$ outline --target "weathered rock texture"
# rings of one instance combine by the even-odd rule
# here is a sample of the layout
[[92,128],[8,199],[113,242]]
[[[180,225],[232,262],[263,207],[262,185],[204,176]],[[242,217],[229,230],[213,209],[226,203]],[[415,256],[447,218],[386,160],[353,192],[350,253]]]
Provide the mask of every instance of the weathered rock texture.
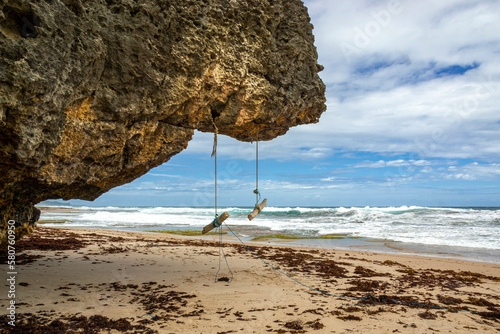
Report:
[[317,73],[323,68],[317,64],[317,54],[307,11],[301,0],[91,0],[3,0],[0,5],[0,217],[4,221],[14,219],[20,224],[37,221],[39,212],[32,206],[42,200],[59,198],[92,200],[112,188],[131,181],[185,149],[195,129],[213,133],[215,123],[219,132],[243,141],[268,140],[284,134],[291,126],[316,122],[325,108],[324,86]]

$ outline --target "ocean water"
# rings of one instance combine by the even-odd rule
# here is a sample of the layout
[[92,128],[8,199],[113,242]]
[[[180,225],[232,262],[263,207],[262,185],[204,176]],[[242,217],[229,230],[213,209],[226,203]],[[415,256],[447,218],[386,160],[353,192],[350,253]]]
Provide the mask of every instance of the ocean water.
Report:
[[[267,207],[251,223],[246,217],[253,208],[235,207],[218,208],[218,212],[228,211],[231,217],[225,222],[234,228],[245,227],[245,233],[253,230],[255,234],[272,233],[290,233],[302,236],[318,236],[330,234],[342,234],[352,237],[422,245],[470,248],[484,250],[500,251],[500,208],[444,208],[405,206],[401,207],[355,207],[347,208]],[[48,210],[42,214],[41,221],[61,221],[44,225],[48,226],[137,230],[200,229],[214,219],[214,208],[186,207],[94,207],[70,206],[60,210]]]

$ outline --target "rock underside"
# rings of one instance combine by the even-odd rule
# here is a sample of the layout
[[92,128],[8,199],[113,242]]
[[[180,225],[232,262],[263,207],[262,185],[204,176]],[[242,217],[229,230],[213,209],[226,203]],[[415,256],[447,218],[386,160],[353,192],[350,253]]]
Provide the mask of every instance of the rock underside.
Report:
[[185,149],[195,130],[224,134],[242,141],[271,140],[297,125],[317,122],[325,108],[325,87],[318,75],[322,68],[318,63],[308,11],[300,0],[258,0],[246,1],[224,0],[91,0],[3,0],[0,7],[0,218],[4,228],[8,220],[15,220],[17,225],[31,226],[40,216],[34,205],[46,199],[79,199],[92,200],[114,187],[130,182]]

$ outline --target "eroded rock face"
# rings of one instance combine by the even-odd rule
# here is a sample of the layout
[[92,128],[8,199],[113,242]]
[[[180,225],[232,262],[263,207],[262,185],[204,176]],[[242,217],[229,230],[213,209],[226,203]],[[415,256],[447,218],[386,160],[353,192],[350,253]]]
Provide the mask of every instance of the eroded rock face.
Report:
[[92,200],[112,188],[131,181],[185,149],[195,129],[213,133],[215,123],[219,133],[244,141],[269,140],[283,134],[292,126],[316,122],[325,108],[324,86],[317,73],[323,68],[318,63],[308,12],[300,0],[146,0],[142,1],[124,0],[3,0],[0,4],[0,212],[1,220],[15,219],[20,223],[37,221],[39,215],[33,205],[43,200],[56,198]]

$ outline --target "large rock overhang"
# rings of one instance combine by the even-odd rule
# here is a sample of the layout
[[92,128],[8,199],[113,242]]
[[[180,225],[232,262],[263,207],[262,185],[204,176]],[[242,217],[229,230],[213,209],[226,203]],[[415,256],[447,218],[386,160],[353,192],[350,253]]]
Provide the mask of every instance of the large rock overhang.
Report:
[[4,0],[0,5],[0,217],[4,224],[11,218],[20,224],[36,222],[39,214],[34,204],[47,199],[94,199],[114,187],[130,182],[185,149],[195,129],[212,133],[216,125],[219,133],[244,141],[270,140],[284,134],[292,126],[317,122],[325,108],[325,87],[317,73],[323,69],[318,63],[311,22],[306,9],[301,0],[207,1],[175,0],[147,0],[143,1],[113,0],[82,1],[78,0]]

